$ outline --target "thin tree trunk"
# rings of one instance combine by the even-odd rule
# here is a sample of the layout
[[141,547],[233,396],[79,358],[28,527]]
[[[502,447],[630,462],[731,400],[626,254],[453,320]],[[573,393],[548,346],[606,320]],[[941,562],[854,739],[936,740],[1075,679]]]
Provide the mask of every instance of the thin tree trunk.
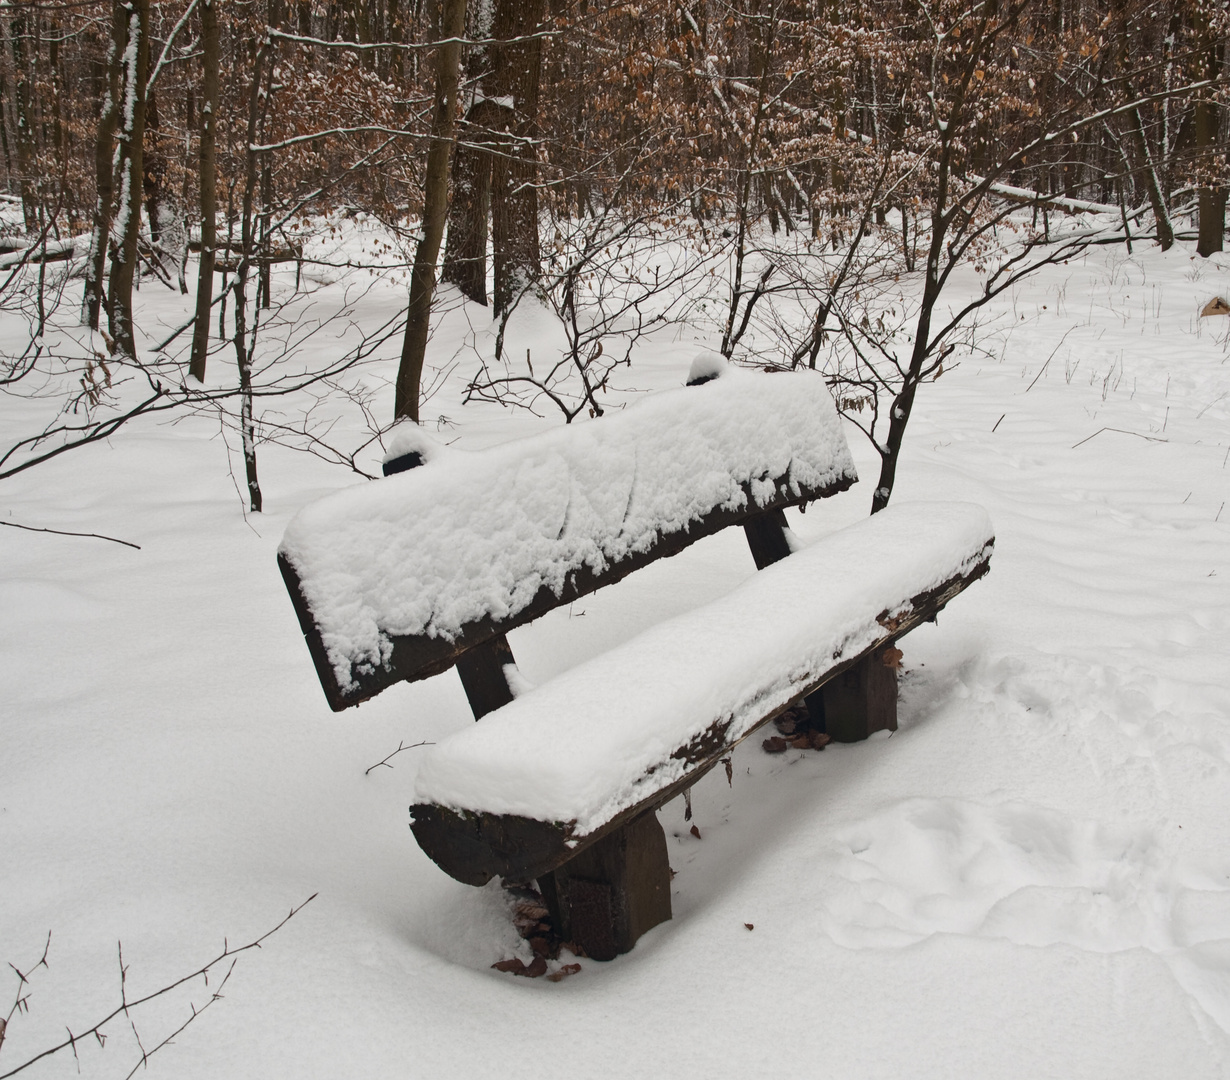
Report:
[[135,358],[135,347],[132,308],[132,291],[136,266],[143,183],[143,144],[145,121],[145,104],[149,54],[148,42],[149,0],[123,0],[127,31],[121,60],[123,72],[120,106],[118,160],[119,193],[115,225],[120,237],[119,249],[111,267],[108,297],[111,332],[119,354]]
[[38,186],[36,180],[35,143],[32,109],[28,52],[30,28],[28,15],[19,6],[7,25],[14,76],[14,93],[13,98],[16,126],[15,137],[19,188],[22,200],[23,216],[26,232],[32,235],[38,231]]
[[431,303],[435,280],[435,271],[448,210],[448,191],[450,158],[455,129],[456,104],[459,75],[460,38],[464,31],[466,0],[444,0],[441,32],[442,43],[436,49],[435,93],[431,140],[426,167],[422,229],[413,265],[406,327],[395,395],[395,418],[407,417],[415,422],[419,422],[420,386],[428,333]]
[[143,192],[151,241],[156,249],[161,241],[161,210],[163,199],[163,188],[167,164],[166,157],[160,146],[160,124],[155,91],[148,92],[146,107],[146,125],[143,155]]
[[203,89],[200,130],[200,181],[201,245],[190,367],[190,374],[202,382],[205,376],[209,337],[209,314],[212,301],[216,243],[216,136],[215,125],[219,94],[220,36],[216,0],[202,0],[201,15],[203,46]]
[[[253,71],[245,145],[245,180],[241,214],[241,250],[232,287],[235,300],[233,341],[240,380],[240,429],[251,512],[261,512],[263,502],[257,474],[256,447],[252,387],[252,363],[255,350],[260,308],[256,304],[250,342],[247,330],[247,298],[246,289],[255,243],[255,209],[259,171],[258,154],[251,148],[257,143],[259,130],[269,103],[269,91],[262,92],[267,68],[273,68],[270,63],[271,39],[266,35],[258,48]],[[270,16],[270,25],[276,21]]]
[[1174,231],[1169,215],[1161,183],[1150,148],[1139,109],[1133,109],[1131,119],[1131,133],[1137,156],[1140,162],[1142,176],[1154,215],[1158,242],[1164,252],[1174,245]]
[[90,247],[85,270],[85,282],[81,315],[81,324],[98,330],[103,296],[103,283],[112,219],[114,164],[114,142],[119,113],[118,99],[123,43],[126,32],[126,21],[123,3],[115,0],[112,13],[112,34],[105,63],[105,90],[95,142],[95,168],[96,196]]

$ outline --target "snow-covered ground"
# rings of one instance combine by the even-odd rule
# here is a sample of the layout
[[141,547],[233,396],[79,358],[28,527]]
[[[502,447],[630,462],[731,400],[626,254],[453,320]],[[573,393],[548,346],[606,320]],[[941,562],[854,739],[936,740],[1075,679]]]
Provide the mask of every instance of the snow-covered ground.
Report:
[[[305,454],[261,447],[266,513],[243,516],[215,420],[137,421],[103,445],[76,451],[3,482],[2,521],[111,535],[141,546],[0,528],[0,960],[28,970],[52,933],[47,967],[30,974],[28,1009],[12,1018],[0,1055],[0,1075],[120,1003],[119,941],[131,1000],[270,930],[295,905],[317,895],[262,947],[241,955],[220,1001],[149,1061],[150,1074],[181,1078],[672,1076],[1193,1078],[1230,1075],[1230,432],[1230,319],[1196,319],[1209,297],[1230,292],[1230,258],[1197,259],[1186,244],[1168,254],[1106,246],[1041,274],[1000,304],[983,346],[918,394],[894,499],[970,500],[987,506],[998,534],[991,574],[906,640],[899,732],[860,744],[772,757],[745,743],[735,756],[732,787],[713,773],[692,794],[697,840],[676,801],[661,812],[672,854],[674,916],[625,956],[554,984],[493,972],[491,963],[523,951],[499,887],[472,890],[449,879],[420,852],[407,827],[418,749],[366,771],[400,745],[435,739],[474,723],[452,671],[336,715],[327,709],[273,558],[288,519],[309,500],[362,479]],[[538,683],[659,621],[721,595],[755,571],[740,531],[730,530],[511,636],[524,675]],[[424,411],[449,418],[435,437],[481,447],[561,421],[462,403],[467,341],[487,334],[481,311],[454,302],[432,345],[438,363],[457,362]],[[673,330],[642,346],[620,385],[641,390],[679,385],[705,339]],[[852,427],[848,435],[864,482],[790,522],[807,540],[865,516],[877,467],[868,445]],[[82,1076],[126,1077],[141,1053],[123,1019],[77,1049]],[[210,998],[200,978],[131,1014],[148,1050]],[[140,295],[142,325],[177,325],[182,301],[147,285]],[[32,1067],[28,1076],[75,1075],[68,1051]],[[389,369],[370,375],[376,409],[390,412]],[[28,410],[4,407],[0,435],[19,436]],[[392,288],[370,295],[377,323],[397,306]],[[527,318],[508,352],[541,347]],[[335,271],[317,297],[346,285]]]

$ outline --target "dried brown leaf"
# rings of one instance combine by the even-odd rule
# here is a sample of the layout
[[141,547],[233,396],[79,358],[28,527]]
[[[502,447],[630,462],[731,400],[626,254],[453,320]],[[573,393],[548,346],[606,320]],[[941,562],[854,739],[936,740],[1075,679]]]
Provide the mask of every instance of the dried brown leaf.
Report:
[[491,965],[492,968],[503,972],[517,974],[521,974],[525,969],[525,965],[521,959],[515,957],[496,962]]

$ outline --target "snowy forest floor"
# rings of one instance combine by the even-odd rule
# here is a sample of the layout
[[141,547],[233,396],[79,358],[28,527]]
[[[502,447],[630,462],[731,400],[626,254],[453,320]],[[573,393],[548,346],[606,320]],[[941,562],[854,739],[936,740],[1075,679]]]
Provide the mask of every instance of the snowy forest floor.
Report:
[[[1230,257],[1197,259],[1185,243],[1168,253],[1108,246],[1039,274],[997,305],[980,338],[983,347],[920,391],[893,500],[962,499],[987,506],[998,534],[990,576],[905,640],[899,731],[864,743],[768,757],[753,738],[736,753],[731,788],[719,769],[694,790],[694,838],[677,800],[660,812],[672,853],[674,916],[622,957],[554,984],[491,971],[492,962],[525,952],[500,888],[471,889],[447,878],[420,852],[407,826],[416,765],[413,749],[366,773],[400,744],[431,740],[472,722],[455,673],[397,688],[341,716],[328,711],[273,559],[289,516],[320,494],[363,479],[311,456],[267,444],[259,452],[266,513],[243,516],[216,420],[136,421],[106,443],[73,452],[4,482],[0,518],[9,523],[108,534],[141,547],[0,528],[0,961],[28,970],[52,933],[47,967],[30,974],[28,1010],[12,1018],[0,1057],[0,1074],[120,1003],[119,940],[130,999],[169,983],[231,945],[255,939],[313,893],[317,898],[236,967],[221,1001],[150,1061],[150,1074],[183,1078],[671,1076],[1198,1078],[1230,1075],[1230,319],[1196,319],[1205,300],[1230,291]],[[539,682],[666,617],[715,597],[755,571],[741,533],[732,529],[512,635],[524,674]],[[561,420],[460,401],[469,371],[463,347],[487,313],[453,303],[428,356],[458,358],[426,408],[440,439],[487,446]],[[642,343],[611,401],[680,382],[708,338],[676,327]],[[864,482],[790,522],[807,539],[865,516],[878,466],[872,449],[852,426],[848,434]],[[210,994],[200,978],[132,1014],[147,1049],[182,1023]],[[141,1057],[131,1029],[116,1021],[104,1049],[94,1039],[76,1048],[82,1076],[125,1077]],[[187,302],[146,285],[137,322],[174,326]],[[528,318],[511,333],[509,353],[548,351]],[[25,1075],[72,1076],[79,1067],[65,1051]],[[0,435],[23,435],[24,407],[4,407]],[[393,290],[369,298],[377,323],[401,303]],[[374,407],[392,413],[387,361]]]

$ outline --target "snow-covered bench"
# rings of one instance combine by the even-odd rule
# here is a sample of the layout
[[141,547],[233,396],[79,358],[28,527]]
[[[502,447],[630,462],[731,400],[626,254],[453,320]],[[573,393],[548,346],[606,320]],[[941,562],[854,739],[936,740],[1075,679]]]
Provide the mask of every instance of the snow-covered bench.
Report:
[[[393,449],[391,466],[409,470],[329,497],[301,511],[287,530],[278,559],[329,702],[336,710],[357,703],[399,680],[424,678],[456,664],[478,723],[426,751],[418,775],[412,827],[422,849],[456,879],[479,886],[497,875],[520,883],[536,880],[565,939],[601,959],[629,950],[643,932],[671,916],[666,842],[654,811],[728,756],[733,746],[802,697],[835,739],[851,741],[896,724],[896,672],[882,661],[887,647],[987,571],[993,538],[985,513],[975,506],[942,504],[896,507],[800,550],[781,511],[845,490],[857,477],[824,380],[809,372],[756,375],[715,368],[681,388],[654,395],[616,415],[475,453],[448,451],[409,431]],[[718,602],[659,625],[610,652],[524,692],[505,636],[507,631],[731,524],[743,524],[760,573]]]

